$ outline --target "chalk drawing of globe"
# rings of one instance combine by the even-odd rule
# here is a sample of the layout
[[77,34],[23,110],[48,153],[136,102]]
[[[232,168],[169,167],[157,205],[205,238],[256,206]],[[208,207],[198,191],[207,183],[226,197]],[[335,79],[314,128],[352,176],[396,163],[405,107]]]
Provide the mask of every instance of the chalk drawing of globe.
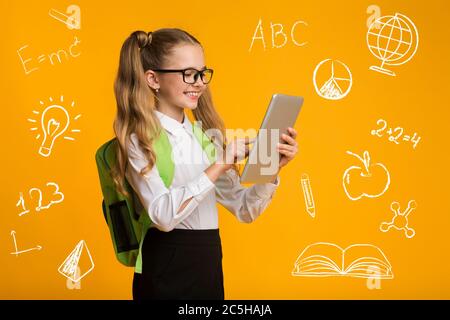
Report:
[[371,66],[370,69],[391,76],[395,76],[394,72],[385,68],[385,65],[401,65],[409,61],[415,54],[418,48],[419,38],[418,30],[412,21],[404,15],[397,13],[393,16],[384,16],[377,19],[371,24],[367,33],[367,44],[371,53],[381,61],[381,66]]

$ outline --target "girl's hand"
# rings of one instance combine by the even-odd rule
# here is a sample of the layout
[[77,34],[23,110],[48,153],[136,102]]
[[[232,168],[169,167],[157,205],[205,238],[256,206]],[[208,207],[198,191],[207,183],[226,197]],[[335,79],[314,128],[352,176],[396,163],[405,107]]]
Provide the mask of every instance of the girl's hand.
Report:
[[228,169],[232,167],[234,163],[236,163],[248,157],[249,151],[249,144],[253,143],[257,139],[253,138],[249,138],[241,139],[236,138],[227,144],[225,152],[219,155],[217,163],[225,165],[225,169]]
[[296,130],[290,127],[289,126],[288,131],[289,135],[285,134],[282,134],[282,138],[286,143],[279,143],[278,147],[277,148],[278,151],[281,155],[279,164],[279,168],[281,168],[294,158],[298,151],[298,144],[295,140],[297,134]]

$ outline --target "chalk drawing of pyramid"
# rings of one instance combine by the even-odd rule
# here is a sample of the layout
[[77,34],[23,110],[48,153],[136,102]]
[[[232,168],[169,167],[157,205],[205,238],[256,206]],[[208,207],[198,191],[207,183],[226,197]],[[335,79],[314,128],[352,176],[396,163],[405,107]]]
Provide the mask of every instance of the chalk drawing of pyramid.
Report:
[[[67,257],[58,269],[58,272],[74,282],[78,282],[85,276],[94,269],[94,263],[92,257],[88,248],[84,240],[81,240],[75,247],[71,253]],[[77,274],[77,268],[79,265],[82,272],[84,268],[88,270]],[[83,263],[83,267],[79,264]],[[88,260],[85,259],[87,255]],[[83,255],[84,251],[86,254]]]

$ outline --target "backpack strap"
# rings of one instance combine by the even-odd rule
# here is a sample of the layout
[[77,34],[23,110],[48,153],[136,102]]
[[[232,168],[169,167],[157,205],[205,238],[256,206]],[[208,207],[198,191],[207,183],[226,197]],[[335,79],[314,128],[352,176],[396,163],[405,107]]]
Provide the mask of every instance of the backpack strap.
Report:
[[173,160],[172,151],[172,147],[169,140],[167,133],[162,127],[160,133],[153,143],[153,147],[156,154],[156,165],[162,180],[167,188],[171,185],[173,179],[175,166]]
[[[154,141],[152,145],[156,154],[156,165],[160,176],[164,184],[168,189],[171,184],[173,179],[175,166],[173,161],[172,154],[172,147],[165,129],[161,128],[160,133]],[[142,235],[140,241],[139,247],[139,251],[138,255],[136,259],[135,270],[136,273],[142,273],[142,247],[145,237],[146,233],[150,227],[152,222],[147,212],[143,212],[140,216],[139,221],[142,226]]]
[[139,251],[136,259],[135,268],[135,272],[141,274],[142,272],[142,247],[145,237],[146,234],[152,223],[149,216],[146,212],[141,212],[144,213],[140,215],[139,222],[141,223],[142,227],[142,235],[140,241],[139,247]]
[[197,122],[194,122],[193,127],[192,125],[194,135],[196,137],[205,153],[206,153],[209,160],[212,165],[216,160],[217,155],[216,154],[216,150],[214,145],[210,140],[209,138],[204,132]]

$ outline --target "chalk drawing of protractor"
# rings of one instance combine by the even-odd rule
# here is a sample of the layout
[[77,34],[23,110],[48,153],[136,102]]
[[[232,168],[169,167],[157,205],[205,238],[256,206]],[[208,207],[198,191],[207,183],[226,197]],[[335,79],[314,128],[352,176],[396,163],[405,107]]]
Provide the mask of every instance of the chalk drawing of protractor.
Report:
[[[69,279],[74,282],[78,282],[85,276],[94,269],[94,263],[92,257],[88,248],[84,240],[81,240],[67,257],[58,269],[59,274],[60,273]],[[79,266],[83,251],[83,247],[84,248],[89,259],[88,265],[88,270],[81,274],[76,270]]]
[[42,249],[42,246],[38,245],[34,247],[28,249],[22,250],[19,251],[17,245],[16,236],[16,231],[14,230],[12,230],[11,233],[10,233],[13,239],[15,250],[15,252],[11,252],[11,254],[16,255],[16,257],[20,254],[28,252],[35,250],[39,250],[38,251]]

